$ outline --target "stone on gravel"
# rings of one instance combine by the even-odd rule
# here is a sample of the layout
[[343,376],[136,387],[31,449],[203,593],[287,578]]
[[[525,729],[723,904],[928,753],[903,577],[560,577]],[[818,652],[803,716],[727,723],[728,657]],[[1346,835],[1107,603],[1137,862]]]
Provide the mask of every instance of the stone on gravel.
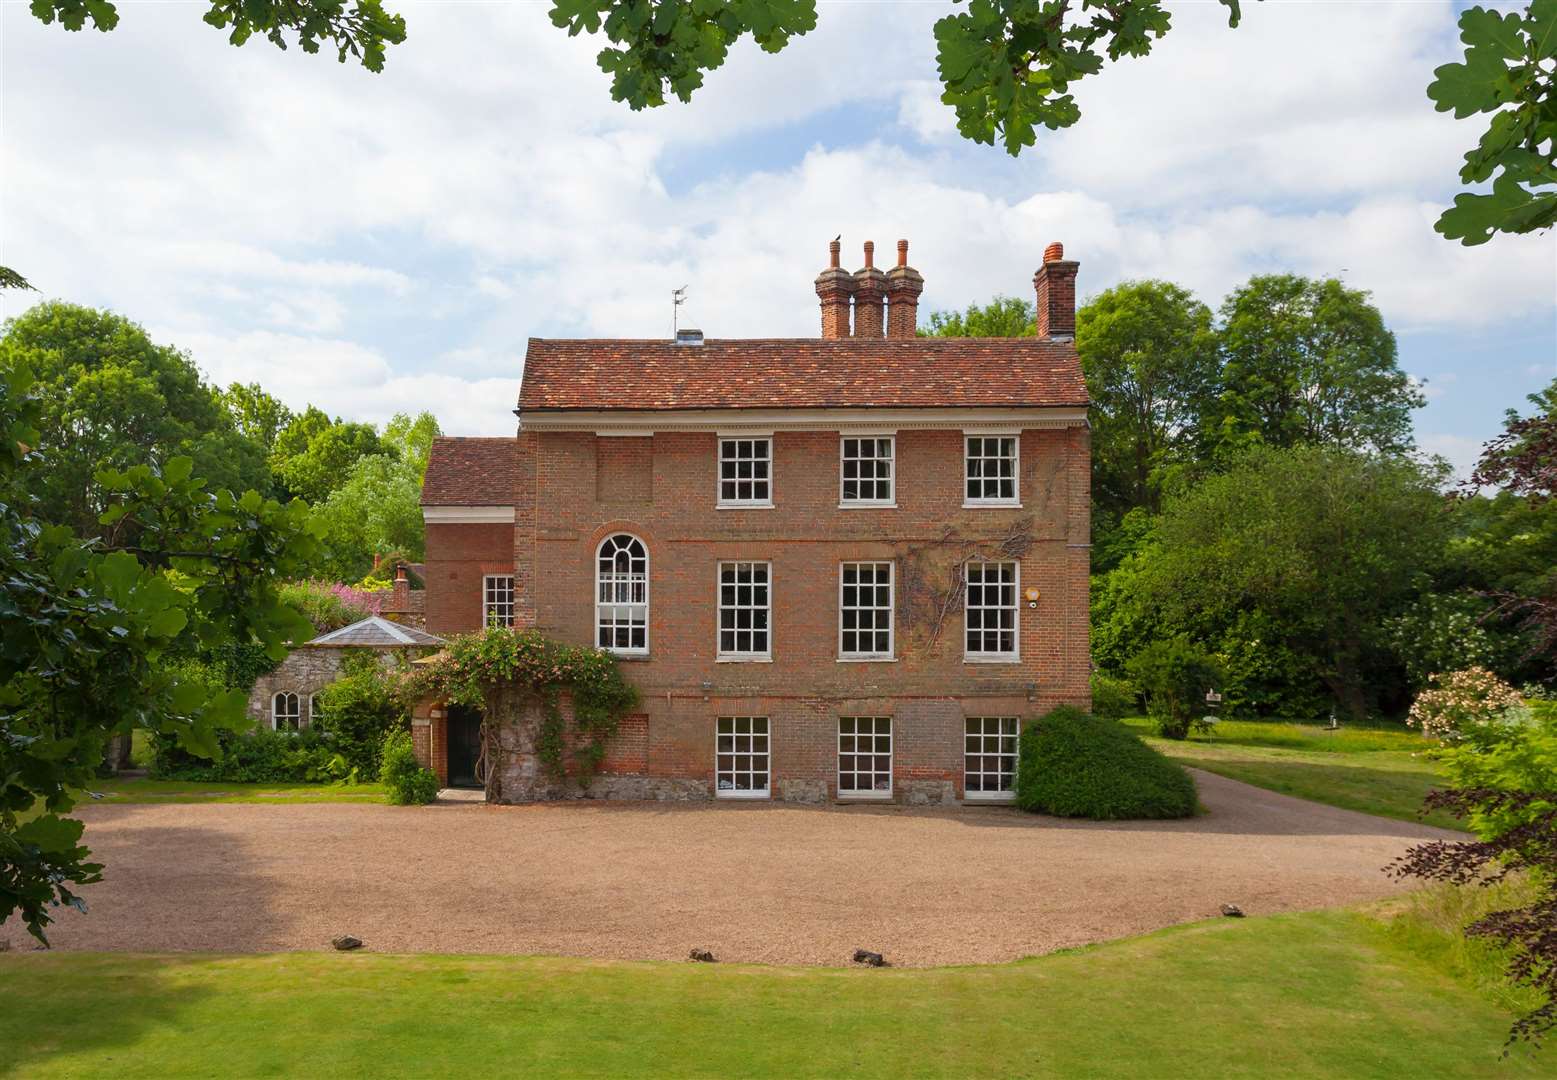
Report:
[[858,964],[875,967],[890,966],[882,954],[858,948],[853,955],[853,961]]
[[1245,914],[1241,908],[1234,904],[1223,904],[1220,909],[1222,916],[1236,918],[1242,918]]
[[690,959],[694,961],[709,963],[716,962],[716,958],[710,951],[702,949],[693,949],[690,953]]
[[348,935],[335,937],[331,939],[331,943],[334,948],[339,951],[350,951],[362,948],[364,943],[358,938]]

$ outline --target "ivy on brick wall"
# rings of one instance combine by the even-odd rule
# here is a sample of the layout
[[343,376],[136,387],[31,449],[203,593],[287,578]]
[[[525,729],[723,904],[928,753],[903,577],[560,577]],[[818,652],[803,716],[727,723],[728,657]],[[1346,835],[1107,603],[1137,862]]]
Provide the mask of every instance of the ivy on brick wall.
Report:
[[[484,745],[489,763],[495,760],[503,720],[531,701],[539,701],[542,717],[536,743],[537,753],[549,775],[559,781],[567,777],[571,763],[574,777],[586,785],[602,763],[606,746],[637,701],[637,693],[622,676],[613,657],[602,650],[554,642],[535,630],[492,627],[480,632],[455,636],[433,663],[424,666],[412,677],[415,694],[483,710],[487,717],[501,722],[485,724]],[[560,704],[564,692],[572,699],[571,731]]]

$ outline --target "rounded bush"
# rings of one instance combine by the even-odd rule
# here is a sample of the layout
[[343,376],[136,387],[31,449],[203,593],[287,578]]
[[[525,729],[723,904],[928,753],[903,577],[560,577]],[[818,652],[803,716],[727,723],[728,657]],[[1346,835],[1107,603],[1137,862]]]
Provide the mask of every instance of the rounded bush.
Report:
[[437,798],[438,782],[435,773],[419,765],[415,758],[411,736],[408,732],[396,730],[389,733],[385,738],[381,758],[380,780],[385,786],[388,801],[395,805],[424,805],[432,802]]
[[1027,726],[1020,737],[1016,787],[1017,805],[1028,811],[1058,816],[1106,820],[1180,818],[1194,815],[1197,803],[1195,785],[1185,770],[1144,743],[1141,739],[1116,721],[1093,717],[1071,706],[1060,706]]

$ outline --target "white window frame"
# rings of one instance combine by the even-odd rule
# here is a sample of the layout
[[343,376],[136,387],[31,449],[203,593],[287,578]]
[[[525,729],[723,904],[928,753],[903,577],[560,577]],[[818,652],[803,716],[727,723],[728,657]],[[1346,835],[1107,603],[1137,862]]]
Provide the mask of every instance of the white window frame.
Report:
[[[719,560],[716,565],[716,662],[771,662],[773,640],[772,563],[764,560]],[[751,611],[755,623],[755,612],[762,611],[765,617],[763,630],[766,638],[766,648],[761,650],[725,649],[724,644],[724,616],[726,612]],[[760,587],[766,591],[766,601],[762,604],[740,604],[738,591],[735,603],[726,605],[724,595],[724,574],[727,567],[733,568],[738,576],[741,567],[759,568],[764,576]],[[738,580],[731,587],[737,590],[742,586]],[[750,586],[754,591],[759,586],[754,580]],[[741,631],[738,627],[730,631],[738,636]],[[749,632],[756,632],[753,626]]]
[[[772,432],[741,432],[737,433],[718,433],[716,437],[716,509],[760,509],[773,508],[775,439]],[[767,464],[766,476],[767,494],[765,498],[742,499],[724,497],[724,487],[725,443],[766,443],[767,451],[765,458],[756,458],[754,449],[752,461],[765,460]],[[738,463],[740,459],[737,446],[737,455],[729,460]],[[739,483],[739,476],[730,482]]]
[[307,726],[311,728],[314,723],[316,715],[316,702],[319,695],[319,691],[315,691],[307,696],[308,713],[307,714]]
[[[963,632],[964,660],[968,663],[1019,663],[1021,651],[1021,562],[1015,559],[1001,560],[969,559],[963,566],[963,600],[964,622]],[[970,588],[969,569],[976,565],[984,568],[1008,565],[1013,567],[1012,602],[1010,609],[1012,614],[1013,649],[1008,652],[973,651],[968,649],[969,618],[972,609]],[[995,611],[1004,610],[1004,606],[993,606],[981,604],[977,608],[982,611]]]
[[[272,694],[270,716],[273,730],[296,733],[302,730],[301,696],[297,692],[288,690],[280,690]],[[277,704],[283,698],[290,698],[293,707],[292,711],[286,714],[293,722],[293,726],[285,727],[280,726],[281,713],[278,713]]]
[[[841,800],[881,801],[892,800],[894,793],[895,773],[893,717],[887,716],[850,716],[838,718],[837,796]],[[880,781],[882,774],[875,766],[875,760],[881,756],[877,748],[882,737],[886,740],[885,790],[875,786]],[[867,789],[845,788],[844,779],[848,775],[856,781],[863,777],[873,777],[872,787]],[[871,750],[860,754],[858,740],[862,738],[871,740]],[[860,757],[870,758],[871,768],[859,769]],[[844,764],[846,754],[854,767],[846,770]],[[869,725],[869,730],[862,732],[859,727],[863,723]],[[852,730],[845,734],[845,725],[852,725]],[[849,749],[844,745],[849,740]]]
[[[964,429],[964,466],[962,480],[963,506],[967,508],[978,507],[1021,507],[1021,465],[1020,461],[1021,433],[1015,430],[985,431]],[[1010,439],[1012,443],[1012,497],[969,497],[968,485],[970,478],[970,464],[973,459],[970,442],[974,439]],[[986,459],[987,455],[979,454],[980,460]]]
[[[1015,801],[1015,779],[1018,766],[1021,718],[1006,716],[965,717],[964,732],[964,801],[1007,803]],[[1000,777],[1006,774],[998,765],[994,773],[981,768],[975,772],[968,767],[969,758],[984,758],[994,757],[1002,761],[1009,759],[1011,783],[1010,789],[993,791],[969,789],[968,776]],[[996,739],[996,750],[991,754],[986,748],[990,739]],[[976,738],[980,745],[976,752],[969,750],[969,742]],[[979,726],[977,733],[969,729],[975,724]],[[1009,750],[1004,749],[1009,739]],[[1003,730],[1009,724],[1011,731]],[[989,730],[992,723],[995,730]]]
[[[895,660],[895,587],[896,581],[895,562],[888,560],[865,559],[840,561],[838,579],[838,635],[837,639],[838,657],[839,662],[891,662]],[[884,653],[875,651],[861,652],[845,651],[844,638],[847,631],[844,625],[845,599],[845,569],[852,567],[864,566],[887,567],[888,602],[884,610],[888,612],[887,625],[887,649]],[[872,604],[868,606],[855,605],[852,610],[883,611],[879,605]],[[872,582],[871,588],[879,587],[879,582]],[[857,626],[851,629],[856,633],[860,632]]]
[[[483,576],[482,593],[482,630],[492,626],[513,627],[516,602],[515,576],[511,574],[488,574]],[[501,596],[501,591],[506,591],[508,600],[494,599],[495,588]],[[501,609],[506,606],[507,610],[506,619],[503,615]],[[506,581],[506,590],[504,586],[493,584]]]
[[[839,444],[839,508],[895,508],[897,504],[896,440],[895,433],[841,432]],[[890,451],[886,458],[875,457],[867,459],[857,457],[853,460],[887,461],[887,474],[885,478],[891,495],[885,499],[848,498],[844,492],[846,464],[849,459],[846,452],[848,440],[886,441]],[[879,482],[879,478],[872,477],[875,481]]]
[[[593,642],[596,647],[619,656],[644,656],[649,654],[650,639],[651,561],[647,544],[637,535],[626,532],[613,532],[602,538],[594,550],[593,563],[594,617]],[[642,601],[615,602],[602,600],[601,556],[606,545],[620,537],[625,537],[638,544],[643,553]],[[642,647],[607,645],[601,645],[602,610],[606,608],[638,608],[642,608],[643,642]],[[630,562],[627,583],[630,588],[633,583]],[[622,625],[613,621],[612,626]],[[629,634],[632,625],[629,621]]]
[[[768,716],[724,716],[716,718],[715,733],[715,794],[718,799],[766,799],[771,797],[772,781],[772,722]],[[761,788],[738,789],[735,785],[739,776],[751,778],[759,775],[751,759],[760,756],[764,759],[761,775],[765,785]],[[738,749],[742,737],[752,740],[745,751]],[[729,775],[731,788],[721,788],[721,778]],[[746,769],[736,767],[742,757],[748,759]],[[764,749],[760,752],[755,749],[757,739],[761,739]],[[732,741],[727,751],[721,743],[726,737]],[[729,769],[722,768],[724,757],[731,759]],[[753,730],[759,721],[763,727],[761,733]],[[743,721],[747,729],[744,733],[740,729]],[[726,723],[731,728],[728,732],[724,730]]]

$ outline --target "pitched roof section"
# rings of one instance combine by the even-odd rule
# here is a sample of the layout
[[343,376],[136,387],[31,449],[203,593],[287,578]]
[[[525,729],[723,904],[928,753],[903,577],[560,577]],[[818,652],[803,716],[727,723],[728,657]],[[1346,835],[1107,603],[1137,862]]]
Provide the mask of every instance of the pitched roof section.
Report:
[[439,437],[433,441],[422,489],[421,506],[508,506],[513,504],[517,482],[516,441],[513,437]]
[[310,646],[404,647],[411,646],[433,646],[445,644],[444,639],[407,625],[395,623],[377,616],[370,617],[317,637],[305,643]]
[[529,343],[519,403],[521,412],[555,410],[645,410],[785,408],[1086,406],[1088,397],[1073,342],[1033,338],[921,338],[910,340],[739,339],[706,341],[700,347],[659,340],[564,340],[531,338]]

